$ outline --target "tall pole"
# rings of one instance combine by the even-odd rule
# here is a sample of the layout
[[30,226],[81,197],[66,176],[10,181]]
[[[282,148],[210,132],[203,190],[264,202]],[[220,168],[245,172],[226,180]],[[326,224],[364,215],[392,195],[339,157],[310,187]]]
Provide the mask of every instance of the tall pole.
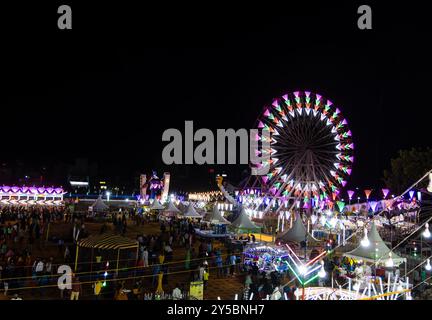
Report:
[[77,270],[77,263],[78,261],[79,247],[77,242],[76,249],[75,261],[75,265],[74,269],[76,273]]

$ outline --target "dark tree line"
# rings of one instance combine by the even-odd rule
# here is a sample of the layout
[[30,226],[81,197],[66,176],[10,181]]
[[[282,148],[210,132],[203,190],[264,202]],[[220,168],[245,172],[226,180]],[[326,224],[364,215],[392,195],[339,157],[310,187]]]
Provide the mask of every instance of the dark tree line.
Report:
[[[391,159],[391,165],[389,170],[384,170],[384,177],[383,179],[387,187],[391,189],[395,193],[399,194],[404,191],[420,178],[428,171],[432,169],[432,148],[423,149],[412,148],[411,150],[400,150],[396,158]],[[425,188],[430,180],[426,179],[416,187],[418,188]]]

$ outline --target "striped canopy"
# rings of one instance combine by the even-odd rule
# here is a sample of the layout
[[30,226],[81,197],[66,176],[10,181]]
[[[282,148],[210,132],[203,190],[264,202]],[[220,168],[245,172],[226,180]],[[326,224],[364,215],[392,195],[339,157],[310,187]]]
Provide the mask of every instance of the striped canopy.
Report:
[[111,234],[103,234],[101,235],[90,236],[87,238],[83,239],[78,242],[79,247],[89,248],[93,248],[106,250],[110,250],[129,249],[138,247],[138,241],[117,235]]

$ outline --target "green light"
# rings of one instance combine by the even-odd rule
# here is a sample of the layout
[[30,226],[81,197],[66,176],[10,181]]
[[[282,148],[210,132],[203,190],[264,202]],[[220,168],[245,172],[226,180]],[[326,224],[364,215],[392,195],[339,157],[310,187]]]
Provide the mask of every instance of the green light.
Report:
[[287,264],[290,269],[294,274],[298,280],[299,280],[302,285],[303,285],[303,283],[301,279],[294,270],[288,262]]
[[310,279],[303,283],[305,284],[302,285],[305,285],[316,279],[318,276],[318,274],[317,274]]

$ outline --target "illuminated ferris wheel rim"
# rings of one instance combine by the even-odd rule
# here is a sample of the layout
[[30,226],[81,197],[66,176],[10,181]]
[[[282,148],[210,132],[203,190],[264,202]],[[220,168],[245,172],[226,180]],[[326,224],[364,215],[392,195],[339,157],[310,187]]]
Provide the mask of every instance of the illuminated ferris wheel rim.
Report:
[[261,155],[269,155],[268,161],[263,161],[261,167],[269,166],[269,173],[261,177],[263,183],[273,196],[282,194],[287,197],[293,196],[297,197],[302,196],[308,197],[317,196],[321,193],[324,197],[331,193],[339,194],[339,187],[344,187],[352,169],[354,145],[352,141],[352,134],[348,127],[348,121],[343,117],[339,108],[335,107],[331,101],[318,94],[307,91],[297,91],[273,100],[271,106],[265,106],[262,114],[258,120],[258,129],[270,132],[270,138],[266,137],[261,133],[256,136],[256,142],[269,142],[271,147],[267,149],[262,149]]

